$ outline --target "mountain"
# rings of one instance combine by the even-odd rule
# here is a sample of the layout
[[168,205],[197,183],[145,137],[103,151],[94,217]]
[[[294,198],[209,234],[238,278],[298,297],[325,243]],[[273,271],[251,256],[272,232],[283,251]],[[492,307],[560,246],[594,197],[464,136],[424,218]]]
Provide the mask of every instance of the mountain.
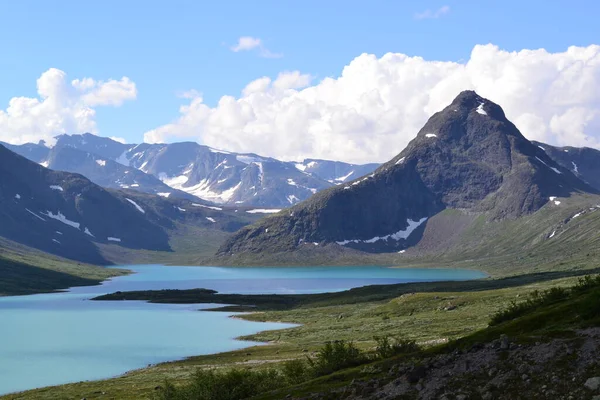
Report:
[[311,174],[334,184],[340,184],[371,173],[378,168],[380,164],[373,163],[360,165],[344,163],[344,162],[324,160],[314,159],[305,159],[303,162],[295,163],[295,167],[300,170]]
[[577,176],[595,188],[600,190],[600,150],[585,147],[581,148],[568,146],[564,147],[557,147],[534,141],[533,143],[543,150],[556,162],[565,168],[570,170]]
[[196,246],[201,246],[205,238],[211,238],[212,232],[221,238],[224,232],[234,231],[257,217],[247,213],[240,213],[182,199],[170,199],[132,191],[120,191],[105,189],[93,183],[82,175],[51,170],[18,155],[0,145],[0,238],[69,259],[95,264],[109,264],[112,260],[104,253],[105,248],[118,247],[125,251],[137,251],[172,252],[173,236],[194,229],[194,239]]
[[286,207],[309,197],[319,191],[331,186],[331,183],[299,170],[292,164],[254,154],[237,154],[217,150],[191,142],[169,144],[141,144],[131,149],[124,156],[132,166],[157,177],[170,186],[207,200],[219,203],[240,204],[268,207]]
[[51,149],[45,146],[44,142],[42,141],[36,144],[32,143],[28,143],[21,145],[14,145],[3,142],[0,141],[0,145],[1,145],[14,152],[28,159],[37,163],[44,163],[47,159]]
[[561,202],[557,199],[581,193],[597,194],[597,190],[582,181],[568,169],[555,162],[542,149],[528,141],[506,117],[501,107],[471,91],[464,91],[449,106],[432,116],[417,135],[401,153],[369,175],[318,193],[308,200],[241,230],[230,238],[219,250],[218,257],[252,257],[257,254],[291,253],[309,247],[315,249],[327,246],[335,252],[350,248],[364,252],[403,252],[408,246],[419,242],[430,219],[446,209],[452,209],[464,215],[484,215],[487,222],[518,219],[534,213],[547,204],[553,205]]
[[254,206],[284,208],[306,199],[319,191],[372,171],[376,169],[378,164],[357,165],[325,160],[306,160],[302,162],[286,162],[253,154],[234,153],[218,150],[192,142],[165,144],[123,144],[110,139],[86,133],[82,135],[57,135],[55,145],[51,150],[43,144],[7,145],[11,150],[47,167],[83,174],[97,184],[111,188],[129,188],[148,193],[169,193],[174,197],[193,199],[197,197],[213,202]]
[[185,192],[173,189],[154,176],[133,168],[125,166],[109,158],[104,158],[95,154],[65,146],[55,146],[49,153],[43,165],[51,169],[82,174],[96,184],[106,188],[123,189],[131,189],[143,192],[167,197],[171,196],[201,202],[199,198]]

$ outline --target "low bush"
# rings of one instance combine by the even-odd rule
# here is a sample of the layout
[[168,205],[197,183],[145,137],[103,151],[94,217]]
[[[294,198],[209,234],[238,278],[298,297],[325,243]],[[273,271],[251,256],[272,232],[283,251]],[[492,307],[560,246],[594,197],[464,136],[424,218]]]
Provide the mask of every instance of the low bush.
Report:
[[283,364],[282,372],[287,382],[291,385],[299,384],[311,378],[312,376],[312,372],[308,365],[307,361],[300,359],[295,359],[287,361]]
[[520,302],[513,301],[505,308],[500,310],[493,315],[489,324],[491,326],[497,325],[504,322],[518,318],[533,310],[542,306],[549,305],[566,299],[574,295],[592,290],[600,290],[600,276],[591,277],[590,275],[579,279],[577,284],[570,288],[554,287],[541,292],[536,290],[529,294],[528,298],[524,301]]
[[375,349],[375,356],[378,358],[383,359],[391,357],[396,355],[413,353],[417,352],[421,350],[420,346],[414,341],[396,338],[384,337],[377,337],[377,336],[373,338],[376,341],[377,345]]
[[155,397],[158,400],[238,400],[248,398],[286,385],[280,374],[277,370],[258,370],[232,369],[224,372],[220,372],[212,370],[198,370],[193,376],[189,384],[178,388],[167,382],[164,387]]
[[310,357],[308,360],[315,376],[321,376],[329,374],[342,369],[359,365],[367,361],[366,356],[351,342],[341,341],[326,342],[323,348],[320,349],[314,359]]

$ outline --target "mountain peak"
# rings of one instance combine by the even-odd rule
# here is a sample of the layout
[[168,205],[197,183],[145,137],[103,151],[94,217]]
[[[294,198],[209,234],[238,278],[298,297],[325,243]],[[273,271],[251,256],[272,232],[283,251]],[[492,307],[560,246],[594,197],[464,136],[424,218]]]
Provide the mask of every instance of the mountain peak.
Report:
[[452,109],[452,113],[459,109],[468,113],[475,112],[480,115],[492,117],[493,119],[506,120],[504,112],[500,106],[492,101],[481,96],[474,91],[470,90],[467,90],[460,93],[446,109]]
[[513,219],[536,212],[554,197],[567,197],[576,192],[597,192],[566,169],[558,165],[542,150],[527,140],[505,116],[500,106],[472,91],[464,91],[448,106],[431,117],[417,135],[401,153],[372,174],[358,178],[321,193],[283,213],[267,218],[260,224],[242,229],[221,247],[220,254],[236,254],[246,252],[273,252],[294,250],[306,243],[333,243],[365,251],[401,251],[418,238],[419,226],[446,208],[484,215],[489,220]]

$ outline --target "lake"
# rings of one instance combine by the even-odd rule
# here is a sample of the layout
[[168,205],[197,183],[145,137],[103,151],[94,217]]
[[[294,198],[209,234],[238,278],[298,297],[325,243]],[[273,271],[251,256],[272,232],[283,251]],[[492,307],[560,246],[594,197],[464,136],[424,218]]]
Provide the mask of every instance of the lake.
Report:
[[215,305],[184,305],[152,304],[135,301],[110,302],[88,301],[93,297],[106,293],[135,290],[208,288],[224,293],[310,293],[338,291],[366,285],[433,281],[478,279],[486,276],[479,271],[436,269],[407,269],[376,267],[290,267],[274,268],[169,267],[154,265],[121,266],[136,273],[106,281],[101,285],[75,288],[63,293],[8,297],[0,298],[0,394],[78,381],[107,378],[151,364],[184,358],[189,356],[224,352],[251,346],[257,343],[236,341],[236,337],[252,334],[260,331],[293,327],[289,324],[252,322],[229,318],[236,313],[196,312]]

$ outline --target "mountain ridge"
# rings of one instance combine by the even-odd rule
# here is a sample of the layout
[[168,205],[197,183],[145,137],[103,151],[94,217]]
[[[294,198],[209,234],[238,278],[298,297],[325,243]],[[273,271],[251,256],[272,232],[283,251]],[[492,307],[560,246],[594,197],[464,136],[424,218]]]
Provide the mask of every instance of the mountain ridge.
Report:
[[[359,165],[327,160],[309,159],[298,162],[287,162],[251,153],[235,153],[216,149],[193,142],[183,142],[168,144],[122,144],[111,139],[88,134],[76,135],[58,135],[53,149],[42,144],[6,145],[12,150],[44,166],[66,168],[71,172],[82,173],[99,185],[118,189],[126,185],[148,193],[167,193],[177,197],[188,198],[192,196],[208,201],[226,204],[236,204],[274,208],[288,207],[311,196],[316,192],[342,183],[348,179],[373,171],[379,164]],[[72,149],[87,153],[87,157],[122,164],[121,172],[113,165],[114,173],[108,173],[86,163],[75,164],[66,157],[55,156],[66,149]],[[129,176],[123,180],[128,167],[153,177],[139,178],[138,183]],[[171,190],[159,189],[161,185],[168,186]]]
[[396,252],[407,249],[411,235],[421,234],[427,219],[447,208],[485,214],[489,221],[518,218],[535,212],[554,198],[567,197],[574,193],[599,193],[552,159],[546,153],[528,141],[506,117],[501,107],[471,91],[464,91],[444,110],[434,114],[402,152],[371,174],[343,185],[322,191],[303,203],[244,228],[230,238],[218,251],[217,257],[245,254],[292,252],[309,243],[319,245],[336,244],[366,252]]

